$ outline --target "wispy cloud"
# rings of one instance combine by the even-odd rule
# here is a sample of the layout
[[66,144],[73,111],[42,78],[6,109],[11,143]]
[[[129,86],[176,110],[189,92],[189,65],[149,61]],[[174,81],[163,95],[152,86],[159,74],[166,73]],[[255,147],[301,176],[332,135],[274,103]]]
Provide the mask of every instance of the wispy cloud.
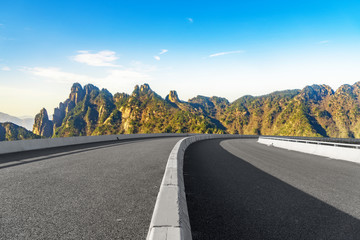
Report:
[[23,71],[32,74],[32,75],[44,78],[49,81],[54,81],[59,83],[63,83],[70,84],[76,82],[83,84],[92,83],[101,86],[122,86],[129,83],[134,84],[150,79],[149,75],[131,68],[127,69],[110,69],[105,72],[105,76],[100,78],[96,78],[81,74],[73,73],[64,71],[58,68],[50,67],[46,68],[42,67],[34,67],[32,68],[26,67],[21,70]]
[[12,69],[10,67],[6,66],[5,66],[0,69],[3,71],[9,71]]
[[21,70],[31,74],[37,76],[49,79],[50,80],[54,80],[57,82],[64,83],[68,83],[79,82],[84,83],[92,81],[94,79],[88,76],[62,71],[61,69],[53,67],[43,68],[45,67],[26,67]]
[[221,52],[209,55],[210,58],[215,57],[226,55],[231,54],[245,53],[244,52],[243,50],[237,50],[239,51],[235,51]]
[[169,51],[166,49],[162,49],[160,53],[158,54],[161,55],[167,53]]
[[160,55],[162,55],[168,52],[168,50],[166,49],[162,49],[159,53],[159,54],[155,56],[154,57],[155,60],[160,61],[161,60],[160,56],[157,56]]
[[321,45],[327,44],[331,41],[328,40],[326,40],[318,42],[318,44],[323,44]]
[[121,67],[121,66],[114,63],[118,58],[116,55],[116,52],[112,51],[111,51],[106,50],[95,53],[91,53],[90,51],[78,51],[79,54],[73,57],[75,61],[82,63],[84,63],[91,66],[104,67]]
[[187,18],[187,20],[189,23],[193,23],[194,22],[193,18]]

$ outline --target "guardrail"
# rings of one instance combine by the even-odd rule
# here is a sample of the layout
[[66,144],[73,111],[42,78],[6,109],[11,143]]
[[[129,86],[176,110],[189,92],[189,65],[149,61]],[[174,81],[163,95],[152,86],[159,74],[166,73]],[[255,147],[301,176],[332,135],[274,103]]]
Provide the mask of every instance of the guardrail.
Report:
[[329,142],[337,143],[354,144],[360,144],[360,139],[352,138],[338,138],[320,137],[312,137],[294,136],[279,136],[267,135],[263,135],[259,137],[266,138],[270,138],[285,139],[304,140],[312,141]]
[[270,137],[260,137],[262,138],[278,140],[282,141],[293,142],[305,143],[309,144],[313,144],[329,146],[344,147],[351,148],[360,149],[360,145],[356,144],[355,142],[351,144],[339,142],[333,141],[321,141],[307,140],[292,138],[288,138]]
[[272,137],[262,136],[258,138],[258,142],[264,144],[286,149],[317,155],[331,158],[336,159],[350,161],[360,163],[360,144],[356,144],[355,142],[359,141],[357,139],[352,143],[335,142],[335,139],[330,139],[333,141],[319,141],[309,140],[298,138]]
[[248,135],[228,135],[211,134],[207,135],[199,135],[185,138],[177,142],[170,154],[155,205],[153,214],[147,237],[147,240],[192,240],[191,230],[186,200],[183,173],[183,163],[185,151],[192,143],[203,140],[219,138],[223,139],[236,138],[258,138],[258,136]]
[[166,133],[160,133],[156,134],[126,134],[112,135],[90,136],[67,137],[61,138],[35,139],[29,140],[8,141],[4,141],[0,142],[0,154],[5,154],[10,153],[27,151],[59,147],[84,144],[91,143],[112,141],[121,140],[126,140],[146,138],[169,137],[184,137],[193,135],[195,134],[188,134]]

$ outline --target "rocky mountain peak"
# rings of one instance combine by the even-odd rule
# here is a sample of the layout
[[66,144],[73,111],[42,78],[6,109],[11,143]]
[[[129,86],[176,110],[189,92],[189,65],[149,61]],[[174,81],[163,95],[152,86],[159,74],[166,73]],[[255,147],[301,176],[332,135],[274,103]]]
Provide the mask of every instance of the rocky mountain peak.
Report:
[[134,89],[131,96],[135,97],[139,96],[140,89],[138,85],[137,84],[134,88]]
[[354,88],[353,87],[353,86],[346,84],[345,84],[341,86],[336,90],[336,94],[350,94],[352,93]]
[[177,92],[175,90],[171,90],[173,91],[170,91],[169,95],[167,95],[166,99],[171,102],[176,103],[181,101],[179,100]]
[[145,83],[146,84],[141,85],[140,90],[140,92],[146,93],[150,91],[152,92],[152,91],[149,85]]
[[43,108],[39,111],[41,112],[35,116],[35,122],[33,126],[33,133],[41,136],[49,138],[50,137],[53,135],[53,122],[49,120],[47,112],[45,108]]
[[360,81],[359,81],[353,84],[354,89],[355,87],[359,88],[360,86]]
[[334,92],[329,85],[318,85],[314,84],[316,85],[307,86],[300,92],[299,96],[306,100],[312,100],[316,102],[321,100],[326,97],[334,94]]
[[100,89],[95,86],[91,84],[88,84],[84,86],[84,90],[86,95],[90,94],[92,91],[97,90],[97,91]]
[[116,102],[120,100],[125,99],[129,97],[129,95],[125,93],[116,93],[114,96],[115,103]]
[[360,81],[358,82],[357,82],[352,86],[353,88],[353,93],[357,95],[358,97],[360,94]]
[[111,93],[105,88],[102,88],[100,92],[101,94],[105,96],[113,98],[111,97],[113,97]]
[[146,84],[144,84],[140,86],[136,85],[133,92],[131,96],[134,97],[139,97],[141,98],[146,97],[144,98],[150,97],[157,96],[153,91],[148,84],[144,83]]
[[71,93],[74,93],[82,90],[82,87],[80,83],[74,83],[71,88]]
[[75,103],[76,104],[81,101],[83,100],[85,93],[82,87],[79,83],[74,83],[71,89],[71,91],[69,97],[70,101]]

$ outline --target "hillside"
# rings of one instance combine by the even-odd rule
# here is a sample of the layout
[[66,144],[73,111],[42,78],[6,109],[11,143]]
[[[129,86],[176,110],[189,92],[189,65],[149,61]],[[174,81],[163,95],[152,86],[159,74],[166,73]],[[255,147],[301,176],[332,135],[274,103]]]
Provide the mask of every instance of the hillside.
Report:
[[359,99],[360,95],[360,81],[352,85],[343,85],[334,92],[328,85],[316,85],[308,86],[301,90],[292,90],[277,92],[267,95],[258,97],[246,96],[239,99],[232,103],[220,119],[230,133],[248,134],[271,135],[298,136],[318,136],[329,137],[356,138],[360,138],[360,103]]
[[198,96],[188,100],[188,102],[180,100],[175,90],[171,91],[164,99],[153,91],[148,84],[136,86],[131,94],[121,93],[112,94],[105,89],[100,89],[90,83],[83,87],[77,83],[72,86],[69,97],[55,109],[52,122],[48,118],[46,110],[42,109],[35,119],[34,132],[45,137],[58,137],[113,134],[176,132],[181,133],[219,133],[298,136],[315,136],[353,138],[360,138],[360,82],[353,85],[344,85],[335,91],[326,85],[317,85],[307,86],[301,90],[291,90],[279,91],[263,96],[244,96],[231,103],[226,98]]
[[176,132],[180,133],[184,132],[201,133],[225,133],[222,129],[216,125],[216,121],[204,114],[201,110],[194,107],[189,103],[180,101],[175,91],[171,91],[169,95],[164,99],[154,92],[147,84],[135,87],[133,93],[129,95],[125,93],[117,93],[113,95],[105,89],[100,89],[93,85],[89,84],[83,87],[79,84],[74,84],[71,89],[70,96],[55,109],[52,124],[48,119],[47,114],[44,114],[45,109],[37,115],[37,119],[34,125],[34,130],[44,136],[41,132],[43,128],[42,123],[46,122],[54,127],[53,133],[53,137],[79,136],[108,134],[153,133],[169,132],[170,133]]
[[0,123],[0,141],[8,141],[19,140],[32,139],[36,139],[41,138],[41,137],[29,131],[24,128],[13,123],[7,122],[3,123]]

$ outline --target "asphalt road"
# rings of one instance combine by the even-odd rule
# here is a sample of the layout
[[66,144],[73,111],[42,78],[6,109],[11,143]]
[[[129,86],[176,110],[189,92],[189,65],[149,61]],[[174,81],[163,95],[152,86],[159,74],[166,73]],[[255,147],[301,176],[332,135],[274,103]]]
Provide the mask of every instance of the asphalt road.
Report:
[[14,154],[0,155],[0,239],[141,239],[145,239],[147,233],[156,199],[168,157],[174,145],[180,138],[163,138],[156,139],[116,142],[76,146]]
[[326,158],[267,146],[250,139],[234,140],[210,140],[198,142],[190,146],[185,153],[184,169],[185,187],[193,239],[315,239],[360,239],[360,164]]

